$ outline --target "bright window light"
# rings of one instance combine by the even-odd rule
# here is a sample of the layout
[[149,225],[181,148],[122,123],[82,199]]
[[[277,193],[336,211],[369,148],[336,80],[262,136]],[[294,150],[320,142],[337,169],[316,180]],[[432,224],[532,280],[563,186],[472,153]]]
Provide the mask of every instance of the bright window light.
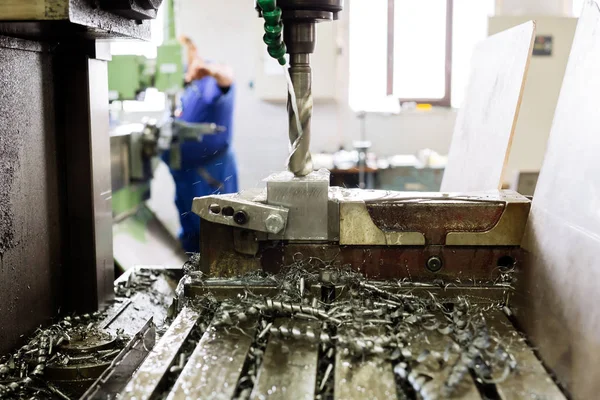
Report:
[[[394,59],[393,92],[394,98],[411,99],[440,99],[445,93],[446,27],[446,0],[394,0]],[[388,38],[388,0],[353,0],[349,6],[349,59],[350,65],[349,100],[351,108],[357,111],[381,111],[382,104],[390,103],[387,94],[387,82]],[[451,96],[451,107],[461,107],[470,73],[471,57],[476,45],[487,37],[488,17],[494,13],[495,0],[454,0],[453,5]]]
[[394,57],[394,78],[393,92],[395,97],[402,99],[442,99],[445,94],[446,26],[446,0],[395,0]]
[[352,0],[349,9],[349,77],[350,82],[349,93],[350,106],[357,111],[378,111],[372,108],[374,104],[384,101],[386,96],[387,68],[386,60],[387,56],[387,0]]
[[452,107],[459,108],[462,104],[466,91],[471,69],[471,65],[472,55],[475,49],[476,45],[488,36],[488,18],[494,14],[495,6],[494,0],[454,0],[453,21],[453,51],[452,74]]

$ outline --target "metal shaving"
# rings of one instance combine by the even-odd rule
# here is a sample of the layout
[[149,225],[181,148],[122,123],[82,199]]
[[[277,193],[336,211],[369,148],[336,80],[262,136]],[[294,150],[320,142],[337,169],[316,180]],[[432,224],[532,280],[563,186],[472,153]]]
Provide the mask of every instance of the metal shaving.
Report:
[[[483,306],[472,304],[465,298],[459,296],[452,304],[441,303],[431,291],[427,297],[415,296],[398,281],[398,290],[390,291],[390,282],[369,282],[359,273],[344,268],[325,268],[318,273],[305,269],[301,263],[296,263],[277,275],[256,272],[241,278],[247,288],[242,295],[219,302],[220,306],[212,322],[215,327],[237,327],[252,317],[262,321],[250,358],[254,361],[241,378],[235,398],[242,399],[249,397],[260,364],[265,342],[270,335],[291,340],[306,340],[321,345],[321,356],[340,350],[344,356],[360,359],[375,355],[389,359],[394,364],[394,372],[423,399],[447,398],[459,391],[467,376],[472,373],[480,383],[500,382],[516,369],[516,363],[508,348],[486,327],[485,314],[492,306],[501,309],[501,304]],[[332,390],[328,385],[334,364],[333,358],[319,357],[328,361],[322,365],[315,398],[322,399],[330,398]],[[415,343],[428,343],[431,335],[445,336],[452,345],[441,351],[416,351]],[[432,377],[422,374],[424,370],[447,371],[442,385],[433,386],[428,384]],[[271,297],[260,296],[252,292],[252,285],[271,285],[277,288],[276,294]],[[334,285],[345,292],[345,296],[330,303],[323,301],[322,291],[333,290]],[[301,324],[302,320],[321,321],[321,329],[316,330]],[[266,322],[275,320],[279,322],[277,326]],[[209,288],[210,279],[202,282]],[[286,318],[290,321],[286,324],[280,321]]]
[[235,400],[246,400],[250,398],[252,390],[257,379],[259,371],[266,348],[269,336],[268,335],[272,326],[272,323],[264,319],[259,322],[259,329],[254,341],[249,350],[247,358],[243,368],[241,377],[238,382],[233,398]]
[[62,321],[45,329],[37,329],[31,339],[23,346],[12,354],[6,355],[0,358],[0,398],[28,399],[33,397],[69,399],[67,395],[44,379],[45,370],[49,367],[57,368],[76,365],[85,365],[108,362],[117,355],[122,344],[124,338],[114,338],[116,349],[100,350],[75,356],[64,347],[75,340],[83,340],[87,337],[105,338],[106,334],[96,327],[96,323],[104,316],[101,312],[96,313],[65,317]]

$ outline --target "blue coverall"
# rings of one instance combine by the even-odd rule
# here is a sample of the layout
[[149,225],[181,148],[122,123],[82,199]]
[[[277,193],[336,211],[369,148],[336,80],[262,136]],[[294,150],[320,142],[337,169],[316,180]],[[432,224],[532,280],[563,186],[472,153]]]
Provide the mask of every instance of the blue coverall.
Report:
[[186,89],[181,100],[182,111],[179,117],[183,121],[193,123],[213,123],[226,128],[224,132],[204,136],[200,142],[186,141],[180,144],[180,151],[181,169],[173,169],[170,163],[170,151],[163,153],[162,159],[170,168],[176,187],[175,203],[180,215],[181,228],[179,236],[182,246],[186,252],[198,252],[200,236],[200,218],[191,212],[193,198],[213,194],[233,193],[238,191],[238,183],[236,161],[231,148],[234,99],[234,86],[223,89],[218,86],[216,80],[212,77],[206,77],[202,79],[191,82]]

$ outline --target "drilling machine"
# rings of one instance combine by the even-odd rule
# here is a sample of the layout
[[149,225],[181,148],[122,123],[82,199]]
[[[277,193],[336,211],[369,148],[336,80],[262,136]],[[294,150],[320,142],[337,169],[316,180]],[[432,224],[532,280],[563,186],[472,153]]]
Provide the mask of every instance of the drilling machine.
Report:
[[[506,343],[518,336],[506,314],[513,291],[513,271],[524,259],[521,245],[531,201],[515,192],[495,190],[471,193],[405,193],[329,187],[329,172],[313,170],[309,151],[312,109],[310,56],[315,49],[318,24],[336,20],[343,8],[342,0],[258,0],[255,8],[265,20],[265,41],[270,55],[285,66],[288,52],[290,83],[288,101],[290,152],[287,170],[267,177],[265,190],[194,198],[193,210],[201,219],[201,252],[185,264],[185,276],[178,285],[177,317],[146,359],[123,386],[122,395],[144,399],[166,394],[167,398],[301,399],[482,398],[523,398],[533,394],[558,399],[565,398],[527,345],[512,347]],[[105,393],[103,385],[94,385],[88,393]],[[529,372],[515,379],[516,364]]]
[[[87,324],[96,314],[71,316],[48,329],[38,331],[34,339],[0,367],[0,375],[13,364],[30,371],[21,359],[40,354],[33,372],[48,369],[50,375],[63,368],[62,374],[93,382],[81,398],[192,399],[393,399],[473,399],[566,398],[531,349],[512,325],[510,305],[514,292],[514,272],[525,262],[526,254],[520,246],[532,201],[513,192],[495,190],[478,193],[401,193],[329,187],[328,171],[312,171],[309,151],[311,102],[310,58],[316,38],[315,24],[336,19],[343,5],[341,0],[257,1],[260,13],[266,19],[265,38],[270,54],[284,64],[286,50],[290,55],[290,74],[295,96],[288,98],[289,135],[292,149],[287,170],[266,178],[266,191],[195,198],[193,211],[201,217],[201,253],[188,260],[167,315],[162,308],[173,295],[162,275],[151,268],[142,268],[116,281],[116,300],[97,325],[101,331],[71,328],[71,324]],[[21,393],[35,379],[35,374],[0,387],[0,393]],[[97,336],[93,347],[63,350],[66,341],[72,348],[85,341],[65,334]],[[62,364],[45,369],[46,357],[53,349]],[[67,398],[56,386],[48,385],[55,398]],[[124,331],[131,334],[126,343],[115,344]],[[157,329],[166,315],[173,320]],[[160,295],[151,297],[148,287]],[[596,6],[595,22],[600,14]]]

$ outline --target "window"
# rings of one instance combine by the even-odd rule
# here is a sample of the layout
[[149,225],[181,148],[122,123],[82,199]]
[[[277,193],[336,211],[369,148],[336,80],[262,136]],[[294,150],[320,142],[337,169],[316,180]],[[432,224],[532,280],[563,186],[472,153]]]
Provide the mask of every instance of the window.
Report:
[[408,101],[425,102],[441,106],[459,107],[463,99],[470,72],[471,55],[477,43],[486,38],[488,17],[493,14],[495,0],[352,0],[349,5],[349,18],[350,106],[356,111],[382,111],[389,102]]
[[388,49],[387,94],[396,97],[402,102],[413,101],[429,103],[444,106],[450,106],[452,47],[452,0],[428,0],[424,1],[406,0],[388,0]]

